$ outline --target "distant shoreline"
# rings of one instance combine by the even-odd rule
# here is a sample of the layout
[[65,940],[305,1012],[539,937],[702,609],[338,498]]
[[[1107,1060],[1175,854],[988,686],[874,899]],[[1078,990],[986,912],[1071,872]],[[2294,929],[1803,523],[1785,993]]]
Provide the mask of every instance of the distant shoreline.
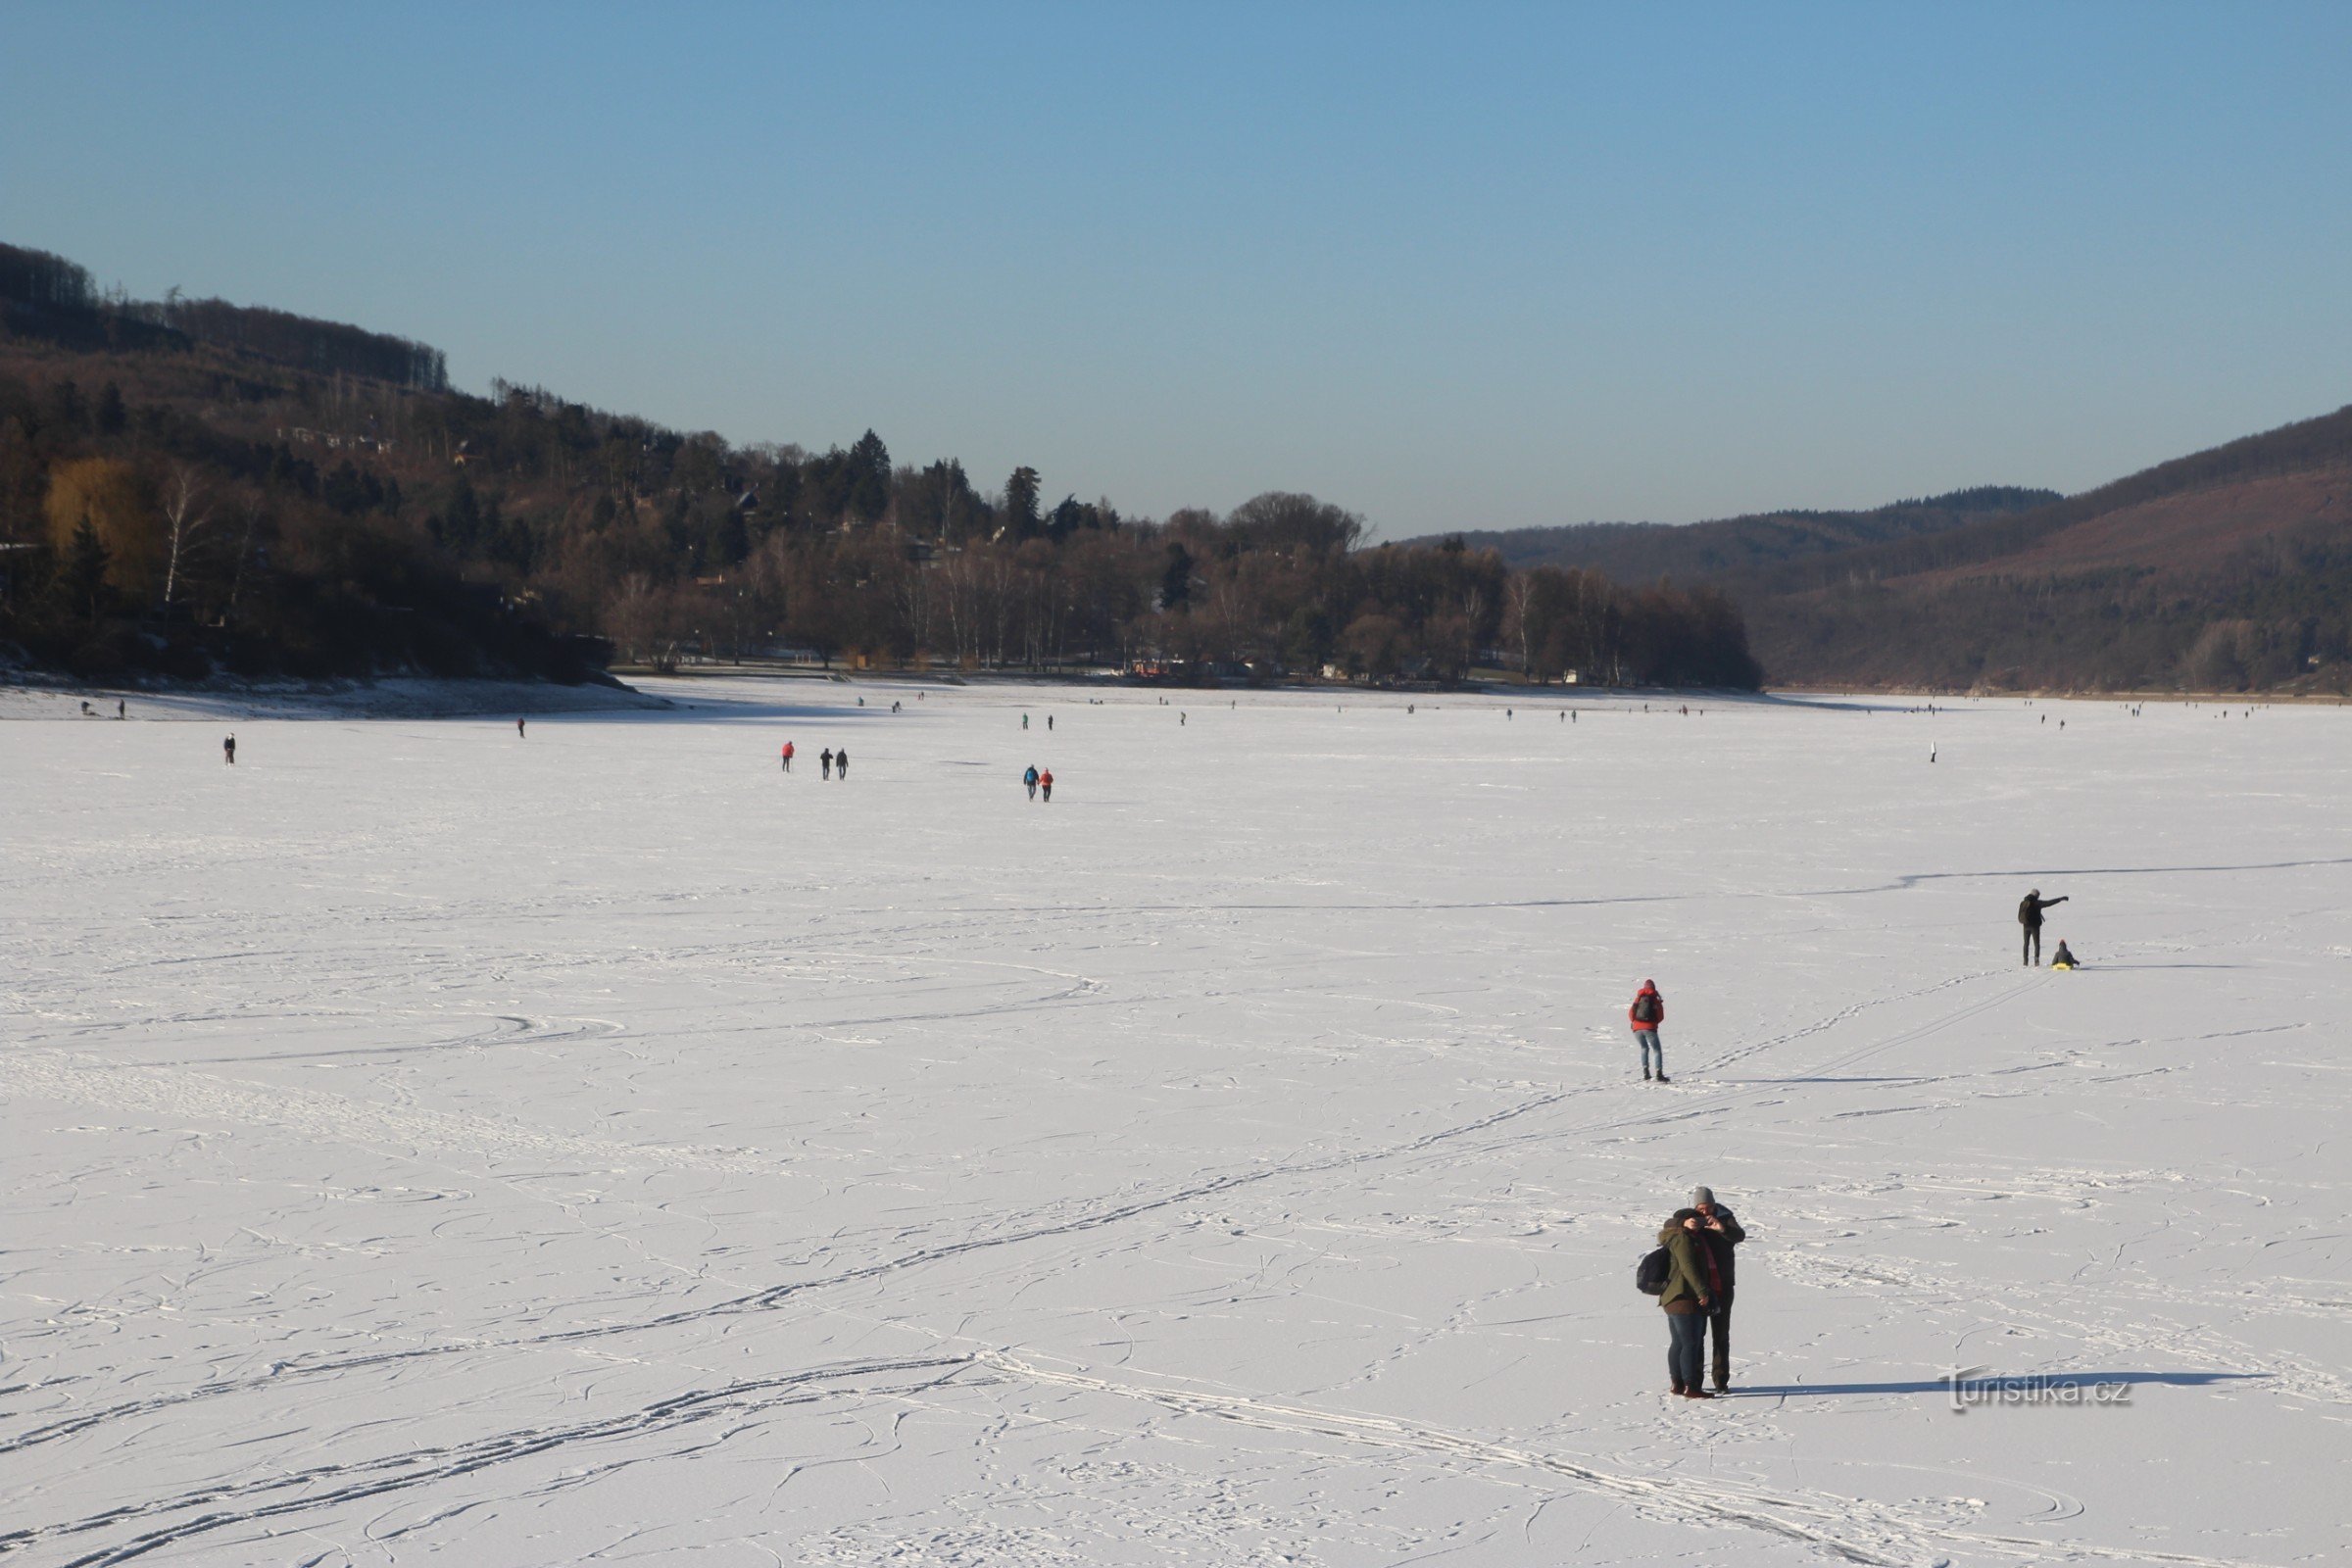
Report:
[[674,706],[666,699],[619,683],[590,682],[571,687],[552,682],[488,678],[398,677],[312,681],[213,679],[199,682],[158,682],[147,685],[80,683],[71,679],[14,672],[0,680],[0,720],[36,721],[84,718],[77,705],[86,701],[101,710],[97,716],[113,720],[117,703],[128,704],[131,717],[149,720],[216,720],[238,717],[394,718],[524,717],[565,713],[667,710]]

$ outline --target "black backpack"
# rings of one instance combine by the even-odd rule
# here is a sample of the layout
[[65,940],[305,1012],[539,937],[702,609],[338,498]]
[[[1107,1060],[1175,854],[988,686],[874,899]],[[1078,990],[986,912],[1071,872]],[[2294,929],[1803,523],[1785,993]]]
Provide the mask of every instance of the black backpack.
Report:
[[1643,1257],[1637,1267],[1637,1288],[1642,1294],[1655,1297],[1663,1294],[1669,1282],[1672,1271],[1672,1258],[1664,1247],[1659,1247]]
[[1651,1023],[1658,1021],[1661,1010],[1656,993],[1644,992],[1637,997],[1633,1006],[1633,1016],[1637,1022]]

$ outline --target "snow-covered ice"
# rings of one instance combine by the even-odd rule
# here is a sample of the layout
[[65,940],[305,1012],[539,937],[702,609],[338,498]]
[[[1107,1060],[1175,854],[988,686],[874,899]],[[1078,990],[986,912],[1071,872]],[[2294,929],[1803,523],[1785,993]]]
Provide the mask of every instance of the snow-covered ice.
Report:
[[[2352,1118],[2352,711],[1961,702],[1931,717],[1894,703],[1679,702],[1500,698],[1152,693],[702,681],[656,684],[676,708],[508,721],[238,717],[238,765],[221,765],[217,721],[0,723],[0,1563],[929,1564],[2319,1563],[2352,1558],[2347,1118]],[[1668,1398],[1662,1314],[1631,1282],[1657,1227],[1703,1181],[1744,1221],[1733,1399]],[[2051,916],[2086,970],[2022,969],[2013,910],[2029,886],[2072,899]],[[1665,990],[1671,1088],[1642,1084],[1623,1009],[1644,976]],[[2062,1403],[1951,1408],[1953,1368],[2059,1376]],[[1028,761],[1057,776],[1050,807],[1019,788]],[[821,781],[816,753],[847,744],[853,776]]]

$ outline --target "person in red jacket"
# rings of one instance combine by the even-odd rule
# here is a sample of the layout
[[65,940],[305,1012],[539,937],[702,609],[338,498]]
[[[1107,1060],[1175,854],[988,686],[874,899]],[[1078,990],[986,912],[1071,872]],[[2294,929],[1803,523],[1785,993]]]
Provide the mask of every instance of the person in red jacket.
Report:
[[1040,774],[1038,780],[1044,803],[1050,804],[1054,782],[1054,776],[1049,768]]
[[1654,1080],[1661,1083],[1669,1082],[1663,1066],[1663,1052],[1658,1032],[1664,1017],[1664,1004],[1654,981],[1645,979],[1629,1009],[1629,1020],[1642,1053],[1643,1077],[1646,1082],[1653,1077],[1651,1062],[1655,1058]]
[[790,772],[792,761],[796,751],[795,744],[788,740],[782,744],[780,749],[781,770],[786,773]]

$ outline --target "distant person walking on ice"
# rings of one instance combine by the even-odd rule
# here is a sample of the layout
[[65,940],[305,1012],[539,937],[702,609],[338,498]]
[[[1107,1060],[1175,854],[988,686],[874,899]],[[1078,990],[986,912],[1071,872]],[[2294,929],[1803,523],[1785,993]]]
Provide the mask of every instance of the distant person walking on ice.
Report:
[[236,741],[233,732],[225,737],[222,744],[224,762],[229,765],[234,765],[235,761]]
[[1653,1078],[1652,1057],[1655,1061],[1654,1079],[1660,1083],[1669,1082],[1664,1069],[1662,1045],[1659,1039],[1659,1029],[1665,1015],[1662,997],[1652,980],[1644,979],[1629,1010],[1629,1019],[1642,1054],[1642,1075],[1645,1081]]
[[1044,803],[1050,804],[1054,785],[1054,778],[1050,768],[1043,771],[1039,777],[1039,784]]
[[1671,1394],[1690,1398],[1712,1398],[1701,1384],[1708,1324],[1724,1292],[1714,1252],[1702,1236],[1703,1221],[1694,1208],[1678,1209],[1659,1233],[1658,1243],[1668,1255],[1668,1274],[1659,1303],[1668,1317],[1670,1333],[1669,1363]]
[[828,780],[832,777],[833,754],[829,746],[820,753],[820,765],[823,777]]
[[835,770],[840,778],[846,779],[849,765],[849,758],[845,747],[836,752],[834,760]]
[[2018,918],[2023,929],[2022,962],[2027,966],[2037,966],[2040,960],[2043,910],[2068,901],[2068,897],[2043,900],[2036,889],[2029,892],[2019,906]]
[[525,738],[525,718],[519,715],[516,720],[516,725],[518,738]]
[[1037,797],[1040,780],[1040,771],[1033,763],[1024,771],[1023,780],[1029,797],[1033,802]]
[[780,748],[781,770],[785,773],[789,773],[796,750],[794,743],[788,740]]

